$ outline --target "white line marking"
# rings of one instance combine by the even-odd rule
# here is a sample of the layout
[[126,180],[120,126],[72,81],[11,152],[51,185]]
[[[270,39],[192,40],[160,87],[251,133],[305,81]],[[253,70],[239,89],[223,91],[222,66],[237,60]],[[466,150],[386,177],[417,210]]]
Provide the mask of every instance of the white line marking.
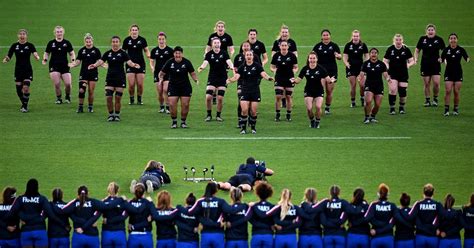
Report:
[[411,137],[368,137],[370,136],[364,137],[307,137],[248,137],[241,136],[243,137],[164,137],[163,140],[222,140],[409,140],[413,138]]
[[[183,45],[182,48],[197,49],[204,49],[205,47],[206,46],[194,45],[188,45],[190,46]],[[370,47],[381,48],[388,48],[391,44],[387,45],[380,45],[372,46],[370,45],[367,47],[372,48]],[[315,46],[313,45],[301,45],[303,46],[298,45],[298,47],[303,48],[312,48]],[[94,46],[101,49],[104,48],[111,48],[111,46],[107,46],[100,45],[96,46]],[[462,47],[467,48],[473,48],[474,46],[474,45],[461,45]],[[2,45],[1,47],[0,45],[0,49],[3,49],[10,48],[10,46],[6,46]],[[34,46],[37,48],[46,48],[46,46]],[[414,48],[417,46],[406,46],[410,48]],[[266,48],[272,48],[272,46],[266,46]],[[339,46],[340,48],[344,48],[344,46]],[[80,47],[79,46],[75,48],[77,49]]]

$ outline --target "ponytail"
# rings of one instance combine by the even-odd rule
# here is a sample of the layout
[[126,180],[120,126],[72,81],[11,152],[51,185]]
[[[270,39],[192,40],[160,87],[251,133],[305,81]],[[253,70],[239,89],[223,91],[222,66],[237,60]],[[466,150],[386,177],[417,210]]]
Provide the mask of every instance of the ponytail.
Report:
[[243,194],[241,189],[237,187],[235,187],[230,190],[230,198],[232,199],[232,203],[234,204],[236,203],[240,203],[241,201],[241,197],[242,199]]
[[379,185],[378,190],[379,200],[386,201],[388,198],[389,187],[385,184],[383,183]]
[[447,211],[447,209],[451,209],[454,205],[455,201],[455,198],[451,195],[453,194],[447,194],[445,198],[444,207]]
[[317,197],[317,193],[316,189],[312,188],[306,188],[304,195],[304,200],[307,202],[312,204],[316,202]]
[[363,204],[361,203],[364,202],[364,198],[365,194],[364,190],[361,188],[356,188],[353,194],[352,204],[357,205]]
[[280,216],[280,220],[282,220],[285,218],[289,211],[290,207],[294,206],[293,205],[291,202],[291,190],[284,188],[281,194],[280,200],[278,203],[278,204],[281,208]]
[[107,191],[109,195],[110,196],[115,197],[117,195],[119,188],[119,187],[116,182],[112,182],[108,184]]
[[59,202],[62,201],[63,197],[63,191],[59,188],[54,188],[56,189],[53,189],[52,194],[52,198],[53,200],[51,201],[55,202]]
[[135,185],[134,192],[135,198],[134,196],[133,200],[136,201],[140,199],[144,197],[143,196],[145,192],[145,188],[144,184],[140,183],[138,183]]
[[78,197],[80,204],[81,209],[85,203],[86,199],[87,201],[88,195],[88,188],[85,186],[83,185],[78,188]]

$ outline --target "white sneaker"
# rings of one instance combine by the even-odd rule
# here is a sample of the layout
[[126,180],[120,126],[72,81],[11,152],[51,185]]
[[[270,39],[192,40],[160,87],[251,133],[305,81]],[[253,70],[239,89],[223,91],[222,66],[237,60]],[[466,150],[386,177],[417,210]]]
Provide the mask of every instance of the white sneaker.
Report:
[[444,114],[445,117],[448,117],[449,116],[449,112],[447,110]]
[[147,193],[151,194],[150,195],[152,194],[154,189],[153,188],[153,183],[149,180],[147,180],[146,183]]
[[131,181],[130,188],[130,193],[134,194],[135,192],[135,187],[137,183],[137,182],[135,179]]

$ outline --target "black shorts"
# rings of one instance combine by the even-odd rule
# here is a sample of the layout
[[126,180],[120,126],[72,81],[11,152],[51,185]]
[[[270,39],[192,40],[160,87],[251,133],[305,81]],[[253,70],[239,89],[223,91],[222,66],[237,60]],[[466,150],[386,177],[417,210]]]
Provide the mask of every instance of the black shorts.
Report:
[[168,97],[191,97],[192,95],[192,86],[190,85],[175,85],[169,84],[168,89]]
[[351,65],[350,69],[346,67],[346,78],[350,77],[351,76],[355,76],[355,77],[359,76],[359,73],[360,75],[362,65]]
[[[156,70],[154,73],[154,82],[157,83],[159,82],[159,71],[157,72]],[[165,74],[164,78],[163,76],[163,81],[169,81],[169,74]]]
[[139,63],[140,67],[139,69],[126,65],[126,73],[127,73],[144,74],[146,71],[146,65],[144,64],[140,64]]
[[389,71],[390,78],[398,81],[399,82],[408,82],[408,78],[409,78],[407,71],[405,74],[405,72]]
[[296,85],[293,83],[288,79],[286,80],[281,80],[275,81],[274,86],[278,87],[291,88],[292,88]]
[[444,81],[451,81],[455,82],[459,81],[463,81],[463,72],[461,71],[450,71],[446,70],[444,74]]
[[304,97],[310,97],[314,98],[319,97],[324,97],[324,90],[305,90],[304,93]]
[[248,184],[252,186],[252,180],[250,176],[251,175],[241,174],[237,174],[229,178],[228,182],[233,186],[236,187],[242,184]]
[[98,81],[98,73],[92,72],[90,73],[81,73],[79,77],[79,80],[82,81]]
[[122,88],[126,88],[126,81],[118,80],[107,80],[105,86],[108,87],[106,86],[111,87]]
[[381,86],[367,85],[365,86],[364,87],[364,91],[368,91],[373,93],[375,95],[382,95],[384,94],[384,90],[383,85]]
[[429,61],[423,60],[421,61],[420,74],[422,76],[426,76],[441,75],[441,64],[437,61]]
[[240,80],[238,80],[237,83],[237,90],[241,90],[242,88],[242,83],[244,83]]
[[22,82],[26,80],[27,81],[33,81],[33,74],[32,72],[24,71],[15,71],[14,77],[14,81],[17,82]]
[[58,73],[63,74],[70,73],[70,69],[68,65],[67,64],[65,65],[50,65],[49,70],[49,72],[60,72]]
[[338,76],[338,72],[337,65],[335,66],[331,65],[327,65],[319,64],[322,66],[326,69],[327,72],[329,77],[334,77],[336,80],[337,82]]
[[226,79],[224,80],[215,80],[209,81],[207,82],[207,86],[213,86],[217,88],[218,87],[226,87]]
[[260,102],[261,101],[261,97],[260,92],[241,92],[240,97],[240,101]]

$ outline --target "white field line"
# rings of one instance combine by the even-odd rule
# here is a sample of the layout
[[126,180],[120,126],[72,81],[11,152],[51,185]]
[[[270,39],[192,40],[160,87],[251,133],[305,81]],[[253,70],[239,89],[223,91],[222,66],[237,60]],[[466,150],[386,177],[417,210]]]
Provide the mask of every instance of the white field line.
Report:
[[[183,45],[182,48],[197,49],[204,49],[205,47],[206,46],[198,45],[188,45],[190,46]],[[389,45],[379,45],[373,46],[369,45],[369,47],[382,48],[387,48],[392,44],[387,44]],[[304,48],[312,48],[315,46],[313,45],[301,45],[303,46],[298,45],[297,47]],[[109,46],[98,45],[97,48],[109,48],[112,46],[108,45]],[[467,48],[473,48],[474,46],[474,45],[461,45],[462,47]],[[0,49],[3,49],[10,48],[10,46],[0,45]],[[37,48],[46,48],[46,46],[41,46],[34,46]],[[414,48],[417,46],[406,46],[410,48]],[[266,48],[272,48],[272,46],[266,46]],[[344,48],[344,46],[340,46],[340,48]],[[153,47],[152,45],[149,47]]]
[[209,141],[218,140],[409,140],[413,137],[405,137],[403,136],[399,137],[393,136],[395,137],[371,137],[367,136],[367,137],[362,136],[358,137],[300,137],[250,137],[245,137],[164,137],[163,140],[211,140]]

